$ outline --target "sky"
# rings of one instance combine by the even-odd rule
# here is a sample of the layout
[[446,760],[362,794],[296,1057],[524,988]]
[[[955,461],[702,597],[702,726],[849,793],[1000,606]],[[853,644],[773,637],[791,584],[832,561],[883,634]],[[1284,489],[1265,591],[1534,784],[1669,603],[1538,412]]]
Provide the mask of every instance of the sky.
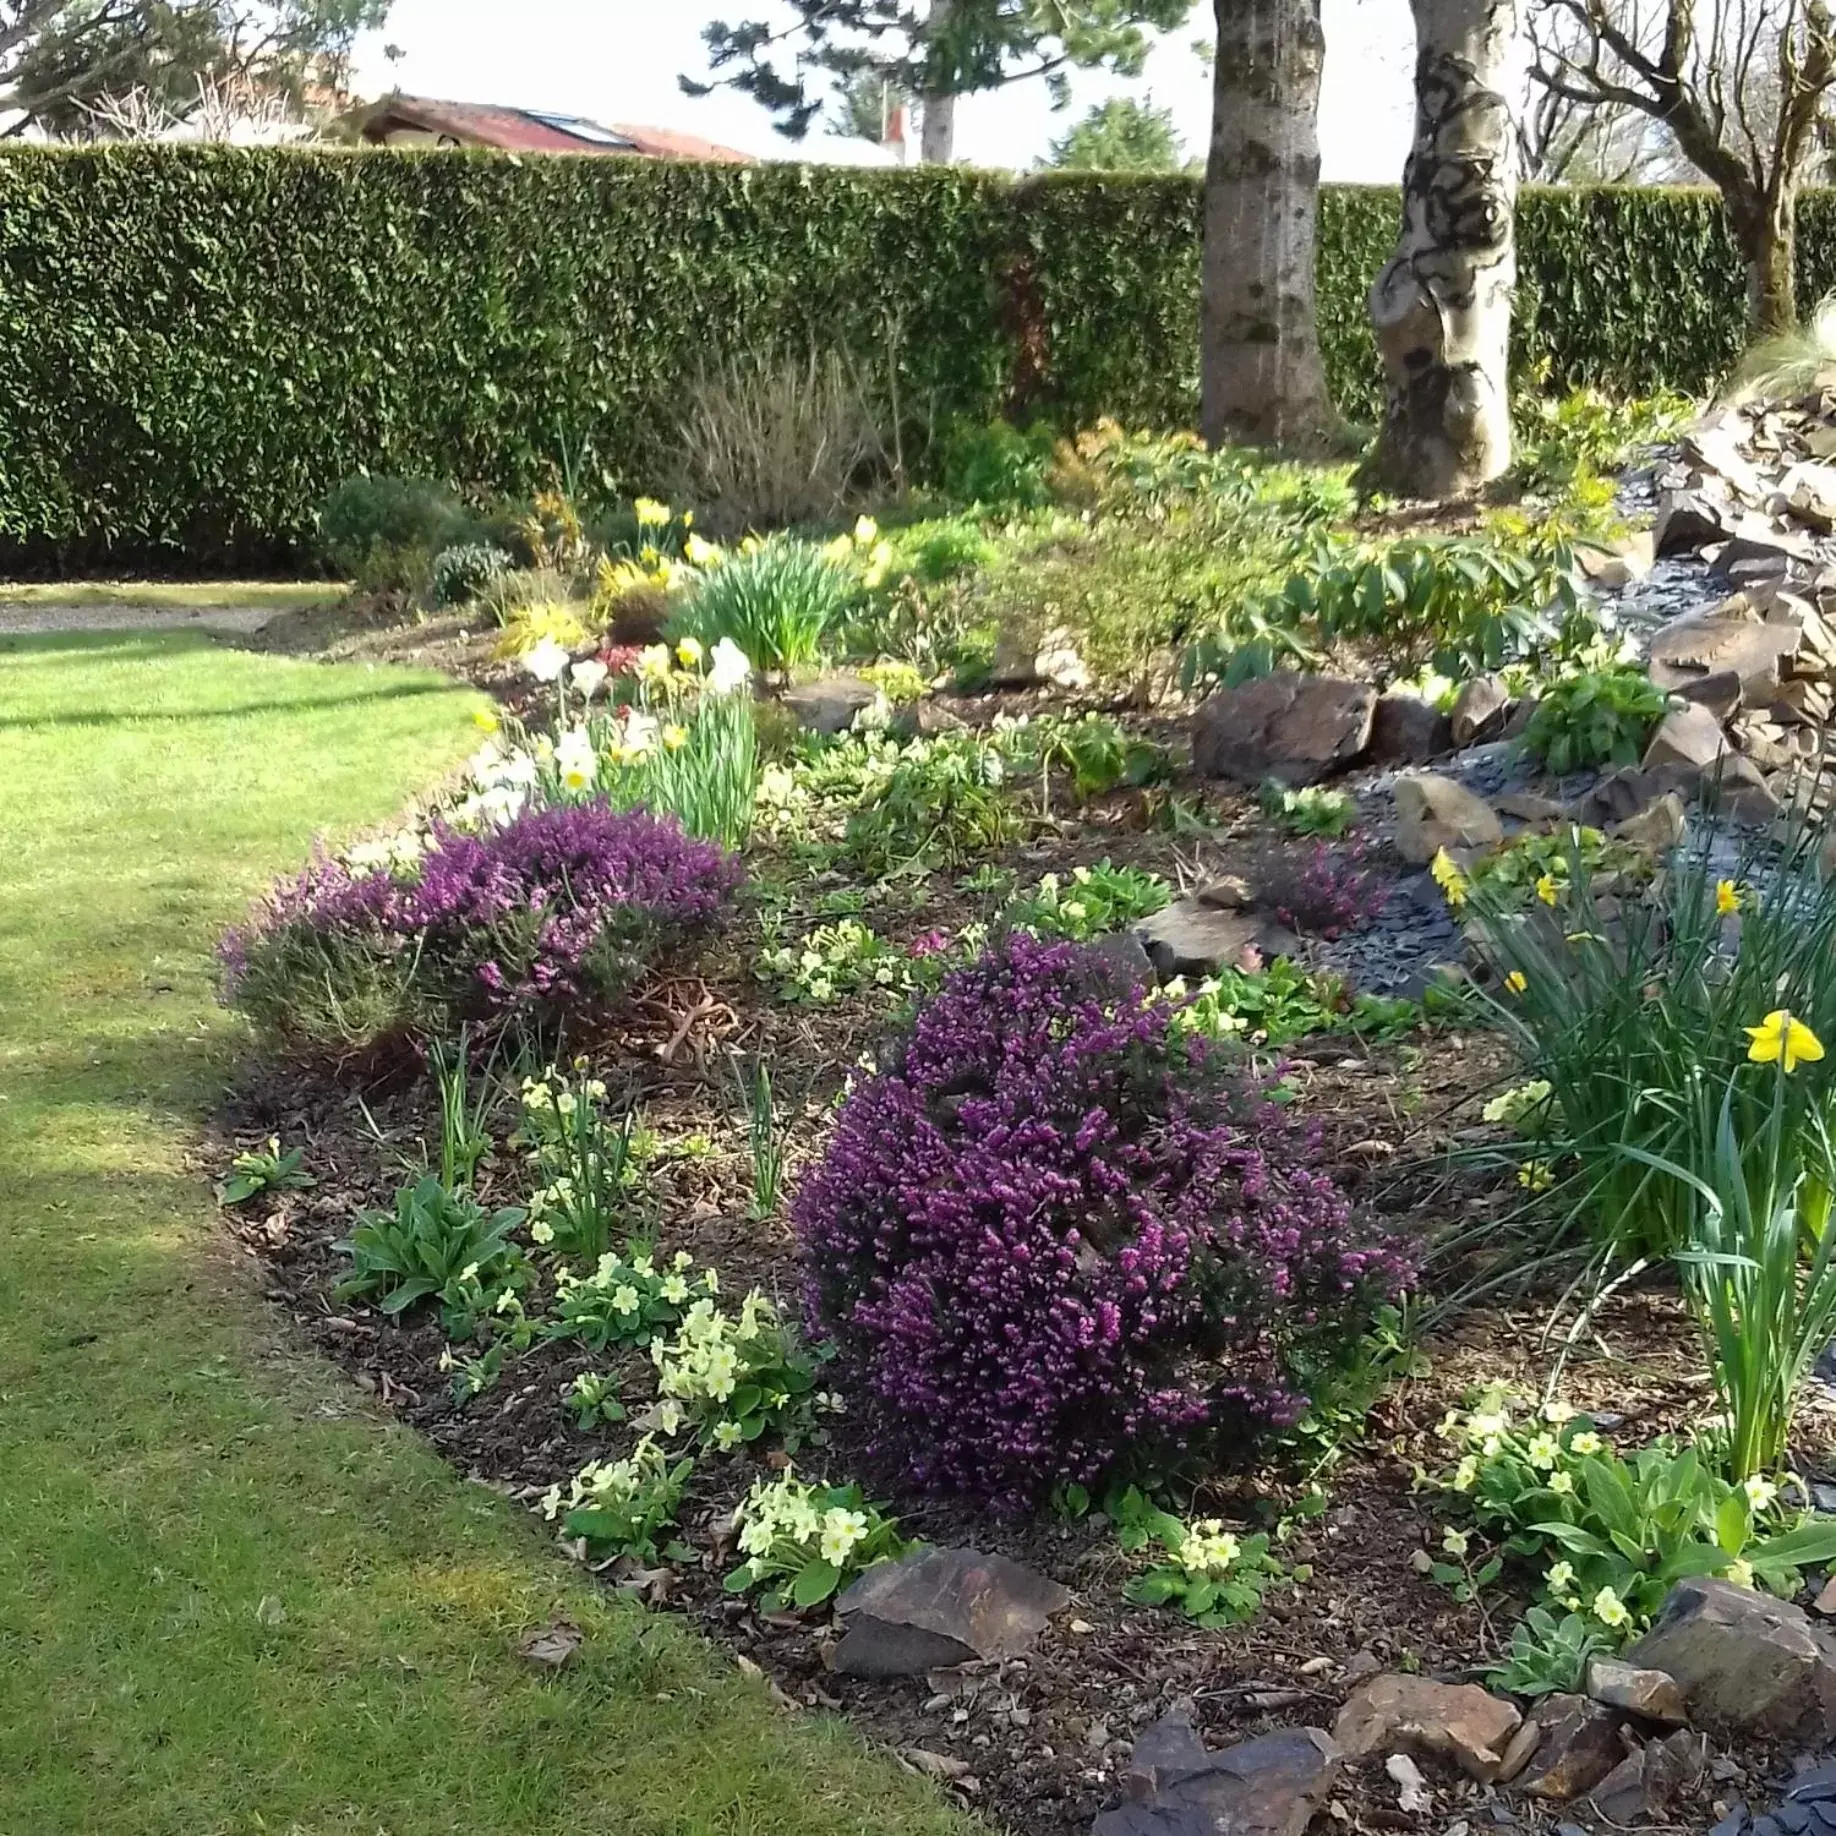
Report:
[[[706,69],[700,29],[711,19],[770,16],[778,0],[395,0],[388,27],[360,42],[355,67],[361,93],[379,94],[393,87],[428,97],[532,107],[608,121],[679,129],[766,157],[798,157],[798,149],[773,131],[768,115],[748,98],[724,91],[697,101],[681,94],[676,75]],[[1328,181],[1397,182],[1409,138],[1413,37],[1408,0],[1323,0],[1328,46],[1321,113],[1322,167]],[[1025,169],[1091,104],[1120,93],[1147,96],[1173,110],[1189,155],[1202,156],[1208,135],[1211,79],[1190,44],[1210,26],[1210,9],[1200,0],[1189,26],[1158,44],[1141,79],[1125,83],[1098,73],[1077,73],[1069,111],[1055,115],[1043,85],[1036,82],[966,99],[958,106],[957,155],[972,164]]]

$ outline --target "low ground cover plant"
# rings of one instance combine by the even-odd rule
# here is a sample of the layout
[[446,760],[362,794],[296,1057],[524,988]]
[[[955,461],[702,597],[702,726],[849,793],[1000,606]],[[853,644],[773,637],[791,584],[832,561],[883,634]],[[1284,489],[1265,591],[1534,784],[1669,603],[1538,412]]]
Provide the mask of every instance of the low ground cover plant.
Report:
[[363,1211],[342,1249],[351,1257],[352,1269],[339,1288],[344,1297],[372,1300],[384,1313],[397,1314],[428,1298],[439,1298],[450,1307],[463,1307],[462,1285],[475,1282],[488,1290],[499,1286],[518,1269],[523,1255],[514,1238],[526,1215],[520,1207],[502,1207],[488,1211],[468,1192],[450,1191],[432,1174],[398,1191],[392,1211]]
[[756,1483],[735,1514],[738,1548],[747,1559],[726,1578],[728,1592],[741,1593],[762,1589],[759,1609],[768,1612],[814,1607],[842,1592],[851,1580],[881,1562],[897,1559],[911,1547],[888,1511],[868,1500],[858,1485],[831,1485],[802,1481],[788,1467],[777,1479]]
[[737,860],[648,814],[587,805],[532,809],[480,836],[437,825],[412,868],[358,870],[326,858],[274,888],[247,925],[226,935],[221,950],[224,996],[269,1039],[333,1053],[374,1046],[394,1036],[453,1033],[468,1020],[524,1026],[558,1019],[569,1003],[609,1003],[660,955],[719,918],[742,876]]
[[1522,738],[1524,749],[1559,776],[1593,766],[1636,764],[1643,755],[1650,733],[1669,705],[1669,699],[1640,668],[1628,666],[1578,672],[1543,684]]
[[1119,994],[1084,950],[1013,933],[924,1004],[888,1068],[854,1087],[824,1159],[804,1183],[793,1206],[808,1276],[811,1331],[835,1341],[841,1387],[871,1418],[874,1450],[914,1486],[975,1495],[1009,1511],[1034,1505],[1061,1483],[1097,1483],[1126,1455],[1245,1445],[1306,1409],[1296,1368],[1348,1348],[1371,1309],[1401,1291],[1408,1263],[1395,1243],[1357,1223],[1341,1192],[1313,1168],[1309,1138],[1253,1085],[1233,1078],[1138,989]]

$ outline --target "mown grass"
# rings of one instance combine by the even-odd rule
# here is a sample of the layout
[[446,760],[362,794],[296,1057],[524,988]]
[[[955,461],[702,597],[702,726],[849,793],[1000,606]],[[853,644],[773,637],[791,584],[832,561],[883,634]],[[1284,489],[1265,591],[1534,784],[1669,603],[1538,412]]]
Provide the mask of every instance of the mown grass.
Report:
[[309,609],[336,603],[348,589],[342,583],[321,581],[124,581],[0,582],[0,605],[82,608],[128,607],[178,610],[195,609],[270,608],[277,611]]
[[[455,1832],[611,1832],[631,1836],[962,1836],[964,1821],[835,1723],[794,1724],[683,1627],[604,1597],[558,1559],[523,1512],[452,1474],[422,1443],[375,1417],[328,1369],[289,1350],[218,1232],[208,1191],[186,1163],[186,1132],[224,1078],[236,1035],[210,999],[212,937],[261,877],[301,856],[315,832],[378,820],[470,744],[469,697],[433,675],[258,658],[190,634],[119,633],[0,641],[0,1461],[0,1833],[34,1836],[116,1829],[142,1836],[449,1836]],[[580,1657],[560,1674],[536,1675],[512,1654],[516,1636],[561,1612],[586,1633]]]

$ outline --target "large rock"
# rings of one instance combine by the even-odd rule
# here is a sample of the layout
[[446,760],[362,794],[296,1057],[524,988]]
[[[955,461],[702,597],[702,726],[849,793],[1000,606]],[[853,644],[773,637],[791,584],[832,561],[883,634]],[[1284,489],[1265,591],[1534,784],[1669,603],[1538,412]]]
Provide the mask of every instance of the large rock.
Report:
[[1588,1666],[1585,1682],[1586,1694],[1597,1703],[1640,1716],[1645,1720],[1680,1726],[1688,1722],[1688,1709],[1677,1681],[1664,1670],[1641,1668],[1617,1659],[1595,1657]]
[[1654,562],[1654,541],[1652,531],[1631,533],[1605,545],[1581,544],[1575,550],[1576,567],[1586,579],[1606,591],[1622,590],[1650,573]]
[[869,1570],[836,1601],[845,1632],[834,1653],[834,1667],[841,1674],[870,1677],[907,1676],[978,1659],[1007,1659],[1022,1655],[1032,1646],[1050,1619],[1071,1603],[1064,1587],[1009,1559],[964,1548],[927,1548]]
[[1826,1743],[1836,1738],[1836,1641],[1816,1627],[1800,1608],[1717,1579],[1689,1578],[1674,1586],[1651,1630],[1624,1654],[1627,1664],[1664,1671],[1676,1680],[1693,1722],[1710,1728]]
[[1293,933],[1252,911],[1233,910],[1210,902],[1201,896],[1177,901],[1138,923],[1133,932],[1160,978],[1212,975],[1224,967],[1243,966],[1249,951],[1264,959],[1298,952],[1299,940]]
[[1461,747],[1483,743],[1501,734],[1509,714],[1511,697],[1502,679],[1494,674],[1471,678],[1460,685],[1450,709],[1451,732],[1455,745]]
[[1360,759],[1369,746],[1377,695],[1370,685],[1341,679],[1280,671],[1238,687],[1217,691],[1200,706],[1192,720],[1193,763],[1200,774],[1255,785],[1271,778],[1290,788],[1312,784]]
[[1815,549],[1805,537],[1779,532],[1759,518],[1740,527],[1715,557],[1710,575],[1733,588],[1758,587],[1809,574],[1818,561]]
[[1533,1719],[1542,1733],[1532,1763],[1515,1783],[1528,1795],[1555,1802],[1565,1802],[1582,1795],[1605,1779],[1626,1755],[1626,1745],[1618,1731],[1618,1716],[1594,1701],[1571,1695],[1550,1695],[1536,1705]]
[[848,731],[859,712],[874,705],[879,693],[873,684],[855,675],[839,674],[788,689],[782,697],[783,704],[805,730],[832,736]]
[[1706,708],[1688,705],[1673,709],[1660,721],[1647,746],[1642,764],[1645,771],[1650,772],[1669,766],[1712,772],[1728,747],[1721,723]]
[[1516,1707],[1475,1685],[1451,1685],[1416,1676],[1386,1674],[1370,1679],[1348,1698],[1335,1725],[1333,1738],[1348,1758],[1360,1758],[1377,1751],[1405,1748],[1421,1756],[1450,1759],[1472,1778],[1486,1784],[1498,1778],[1507,1750],[1523,1719]]
[[1745,687],[1740,671],[1730,668],[1716,670],[1706,675],[1691,676],[1676,683],[1671,691],[1687,702],[1704,707],[1718,719],[1725,722],[1741,708]]
[[1395,784],[1396,846],[1404,861],[1419,865],[1430,863],[1439,851],[1496,847],[1504,839],[1500,818],[1483,798],[1451,779],[1431,773],[1403,775]]
[[1151,1725],[1138,1739],[1124,1779],[1125,1802],[1097,1816],[1091,1836],[1302,1836],[1338,1776],[1341,1760],[1333,1741],[1319,1729],[1297,1729],[1266,1735],[1217,1752],[1207,1751],[1184,1714],[1172,1713]]
[[1371,761],[1386,764],[1422,764],[1453,749],[1452,720],[1418,697],[1403,693],[1391,693],[1380,696],[1375,706],[1369,749]]
[[1702,1736],[1680,1729],[1664,1740],[1653,1742],[1629,1756],[1587,1794],[1586,1807],[1612,1825],[1625,1827],[1645,1819],[1666,1819],[1681,1797],[1699,1784],[1707,1763],[1706,1745]]
[[1704,548],[1726,540],[1733,530],[1735,519],[1728,507],[1701,493],[1669,492],[1660,500],[1653,528],[1654,553],[1659,557],[1697,552]]
[[1667,623],[1651,636],[1648,652],[1648,671],[1656,687],[1678,693],[1705,677],[1732,671],[1750,696],[1779,682],[1782,662],[1796,656],[1804,641],[1803,625],[1788,618],[1770,619],[1762,616],[1748,595],[1738,593],[1711,610],[1686,614]]

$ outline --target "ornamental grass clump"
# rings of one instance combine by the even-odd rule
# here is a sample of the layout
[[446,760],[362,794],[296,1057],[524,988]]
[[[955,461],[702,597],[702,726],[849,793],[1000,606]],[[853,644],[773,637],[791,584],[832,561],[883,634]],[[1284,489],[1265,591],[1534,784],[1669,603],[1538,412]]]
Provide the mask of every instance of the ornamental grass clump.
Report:
[[569,1008],[609,1003],[677,940],[717,919],[741,878],[740,864],[715,845],[691,839],[672,821],[588,804],[527,810],[497,830],[475,836],[437,826],[425,851],[412,865],[358,870],[323,860],[271,892],[248,926],[227,935],[220,949],[224,997],[273,1042],[345,1052],[371,1047],[394,1035],[444,1035],[469,1022],[521,1026],[557,1019]]
[[1022,1512],[1061,1484],[1095,1485],[1127,1456],[1144,1465],[1189,1451],[1233,1452],[1304,1413],[1306,1382],[1349,1356],[1372,1309],[1401,1292],[1410,1270],[1396,1243],[1356,1223],[1344,1195],[1314,1164],[1315,1140],[1200,1039],[1176,1028],[1174,1007],[1118,985],[1094,951],[1013,933],[921,1007],[889,1068],[854,1088],[827,1152],[796,1198],[811,1330],[836,1345],[836,1385],[869,1423],[873,1452],[908,1483]]

